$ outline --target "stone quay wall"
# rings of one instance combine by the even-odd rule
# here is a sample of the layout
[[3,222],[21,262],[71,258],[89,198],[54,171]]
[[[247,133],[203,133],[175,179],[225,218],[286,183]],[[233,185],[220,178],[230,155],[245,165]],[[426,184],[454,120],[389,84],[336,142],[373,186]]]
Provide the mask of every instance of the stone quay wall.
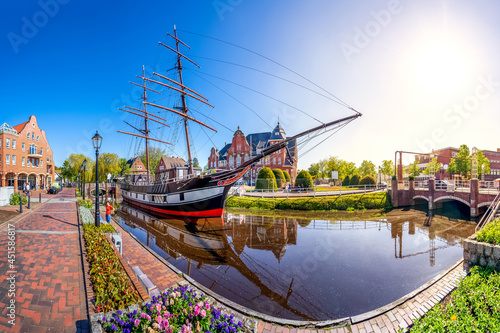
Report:
[[494,268],[498,271],[500,271],[500,245],[495,245],[487,243],[481,242],[476,241],[476,235],[474,235],[464,240],[463,246],[464,268],[468,273],[470,268],[477,265],[483,267],[490,267]]

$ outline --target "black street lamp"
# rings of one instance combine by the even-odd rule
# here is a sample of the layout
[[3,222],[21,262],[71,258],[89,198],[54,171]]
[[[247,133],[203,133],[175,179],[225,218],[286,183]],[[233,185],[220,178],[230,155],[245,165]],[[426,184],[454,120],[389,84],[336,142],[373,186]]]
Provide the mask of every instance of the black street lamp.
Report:
[[98,164],[99,150],[101,146],[102,142],[102,137],[98,134],[97,130],[96,133],[92,139],[93,145],[93,146],[96,150],[96,190],[95,211],[95,225],[96,227],[100,227],[100,221],[99,200],[99,183]]
[[83,162],[82,166],[83,170],[82,177],[83,177],[82,182],[82,199],[85,200],[85,173],[87,161],[86,158]]

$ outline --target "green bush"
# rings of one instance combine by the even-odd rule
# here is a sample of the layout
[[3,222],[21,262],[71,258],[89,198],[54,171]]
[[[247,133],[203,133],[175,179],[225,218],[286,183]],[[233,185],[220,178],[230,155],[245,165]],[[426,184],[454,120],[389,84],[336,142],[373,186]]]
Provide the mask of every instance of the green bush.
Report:
[[27,204],[27,197],[21,195],[17,193],[13,193],[10,198],[10,205],[20,205],[20,201],[21,199],[23,204]]
[[353,175],[350,180],[350,184],[348,185],[354,186],[359,185],[360,179],[361,178],[360,175],[356,174],[357,175]]
[[295,181],[295,185],[296,187],[301,186],[304,188],[312,188],[314,187],[312,178],[310,174],[307,170],[303,170],[299,172]]
[[422,318],[414,322],[414,326],[410,330],[411,333],[438,332],[500,332],[500,286],[500,274],[492,268],[483,268],[476,266],[470,269],[470,275],[465,277],[460,283],[455,291],[451,294],[451,301],[445,306],[439,304],[434,307]]
[[271,169],[267,167],[263,167],[259,172],[257,179],[256,186],[255,188],[259,190],[273,190],[277,189],[277,185],[275,176]]
[[90,278],[94,292],[95,298],[95,305],[98,312],[106,312],[114,310],[122,309],[139,301],[139,296],[137,292],[131,285],[129,279],[113,249],[101,230],[90,224],[84,224],[84,233],[85,243],[90,270]]
[[393,175],[392,178],[392,180],[397,180],[397,176],[395,175]]
[[493,221],[485,226],[482,230],[477,233],[477,240],[480,242],[484,242],[496,245],[500,245],[500,219],[495,219],[497,220]]
[[348,175],[343,179],[342,184],[342,186],[349,186],[350,184],[350,176]]
[[367,175],[361,179],[359,183],[359,185],[375,185],[376,183],[376,181],[374,177],[370,175]]
[[409,177],[409,181],[414,181],[415,180],[415,176],[411,175]]
[[283,170],[283,172],[285,179],[286,182],[291,182],[291,178],[289,173],[287,172],[289,171]]
[[281,188],[281,183],[284,182],[285,182],[285,177],[283,171],[280,169],[276,169],[278,168],[272,170],[272,171],[274,174],[277,184],[277,188]]
[[92,208],[93,205],[91,200],[89,199],[84,199],[86,200],[80,199],[77,200],[79,206],[83,206],[87,208]]
[[226,207],[234,207],[250,209],[269,210],[295,210],[318,211],[346,210],[369,209],[391,209],[391,200],[389,194],[385,192],[361,194],[339,196],[321,197],[293,198],[267,198],[245,197],[229,197],[226,201]]

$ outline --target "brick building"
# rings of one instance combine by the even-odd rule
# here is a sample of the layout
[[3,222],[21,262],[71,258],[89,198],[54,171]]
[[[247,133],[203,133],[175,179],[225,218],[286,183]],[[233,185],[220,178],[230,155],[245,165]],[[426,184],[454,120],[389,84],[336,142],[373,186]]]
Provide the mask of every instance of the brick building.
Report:
[[[285,132],[279,123],[272,132],[254,133],[245,136],[239,127],[233,136],[232,142],[226,145],[220,150],[213,147],[208,160],[208,166],[209,170],[213,170],[218,169],[227,170],[235,168],[251,158],[261,153],[262,149],[274,144],[285,140],[286,136]],[[261,168],[266,167],[273,169],[277,168],[288,172],[293,180],[297,175],[297,169],[298,157],[296,140],[289,142],[286,148],[279,150],[255,163],[251,170],[245,174],[242,180],[248,184],[253,185],[258,174]]]
[[45,131],[38,127],[36,116],[32,115],[29,120],[16,126],[12,127],[5,123],[0,127],[0,186],[14,186],[15,189],[22,190],[25,183],[29,183],[32,189],[47,188],[55,181],[55,169],[53,157],[53,153],[46,137]]
[[[419,162],[419,166],[422,171],[426,169],[428,162],[435,157],[437,158],[437,162],[443,164],[443,168],[435,173],[436,179],[442,180],[451,179],[450,175],[446,171],[446,170],[452,158],[458,158],[459,148],[449,147],[440,149],[434,150],[427,155],[417,155],[416,157]],[[500,178],[500,147],[496,151],[488,150],[482,150],[483,154],[490,162],[490,173],[484,175],[482,180],[491,181]],[[428,176],[421,175],[419,178],[428,178]],[[477,149],[475,146],[471,151]]]
[[[180,179],[186,178],[188,176],[189,168],[186,162],[182,158],[174,157],[169,157],[163,156],[160,160],[158,167],[155,173],[156,175],[155,180],[159,180]],[[202,171],[201,168],[194,167],[193,170],[196,175],[200,175]]]

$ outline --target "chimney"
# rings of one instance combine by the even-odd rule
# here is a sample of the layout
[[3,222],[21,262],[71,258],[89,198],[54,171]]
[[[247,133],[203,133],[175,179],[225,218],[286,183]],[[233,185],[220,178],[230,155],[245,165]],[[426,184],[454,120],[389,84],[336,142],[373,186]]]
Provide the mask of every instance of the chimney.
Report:
[[500,148],[497,148],[497,152],[500,152]]

